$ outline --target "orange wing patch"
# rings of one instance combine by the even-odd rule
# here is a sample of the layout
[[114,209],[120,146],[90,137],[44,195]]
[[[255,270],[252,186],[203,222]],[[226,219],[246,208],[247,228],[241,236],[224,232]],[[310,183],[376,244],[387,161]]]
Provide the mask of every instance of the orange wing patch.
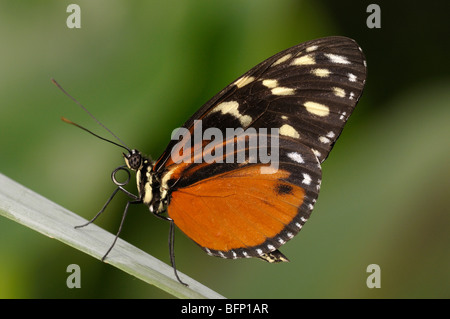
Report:
[[275,174],[260,174],[260,170],[263,165],[254,165],[206,179],[188,187],[177,189],[172,195],[168,209],[168,213],[178,227],[189,237],[202,247],[219,251],[228,251],[233,249],[248,248],[260,245],[268,239],[276,236],[297,216],[299,208],[303,202],[305,190],[299,186],[282,181],[291,174],[287,171],[279,169]]

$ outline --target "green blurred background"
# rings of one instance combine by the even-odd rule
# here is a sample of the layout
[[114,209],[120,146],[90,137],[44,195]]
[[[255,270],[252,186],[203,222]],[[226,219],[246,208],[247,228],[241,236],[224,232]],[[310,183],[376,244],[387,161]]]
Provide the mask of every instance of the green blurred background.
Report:
[[[228,298],[450,298],[450,292],[450,171],[449,167],[450,69],[448,44],[449,20],[444,1],[430,1],[420,6],[407,1],[299,1],[290,0],[152,1],[75,1],[81,8],[81,29],[68,29],[66,7],[74,1],[2,1],[0,6],[0,172],[44,196],[86,218],[93,217],[114,189],[109,172],[122,163],[121,150],[59,121],[62,115],[105,135],[94,122],[49,81],[52,76],[130,146],[156,157],[163,151],[173,129],[179,126],[206,101],[233,80],[264,59],[295,44],[323,36],[344,35],[356,39],[364,51],[368,62],[368,78],[365,93],[330,157],[324,164],[321,194],[311,218],[299,235],[281,250],[291,259],[290,263],[273,265],[257,260],[225,260],[208,256],[179,231],[176,237],[177,268]],[[168,294],[72,248],[0,216],[0,298],[171,298]],[[145,207],[132,207],[121,237],[169,264],[167,242],[168,224],[153,217]],[[115,234],[118,227],[126,198],[118,195],[97,224]],[[372,2],[381,6],[381,29],[366,28],[367,6]],[[66,268],[70,263],[81,266],[81,289],[68,289]],[[381,266],[381,289],[368,289],[366,267],[373,263]]]

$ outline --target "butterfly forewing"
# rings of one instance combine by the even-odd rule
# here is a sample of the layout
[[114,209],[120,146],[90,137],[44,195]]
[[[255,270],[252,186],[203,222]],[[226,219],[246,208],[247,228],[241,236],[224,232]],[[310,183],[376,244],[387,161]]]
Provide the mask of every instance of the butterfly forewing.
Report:
[[[191,133],[190,138],[184,139],[181,144],[185,148],[184,158],[191,161],[177,163],[171,157],[172,150],[179,141],[173,140],[155,165],[154,171],[159,172],[169,188],[168,213],[178,227],[210,254],[228,258],[262,256],[274,251],[294,236],[308,219],[318,195],[321,179],[320,163],[325,160],[362,94],[366,76],[366,65],[364,55],[355,41],[344,37],[329,37],[300,44],[283,51],[262,62],[234,81],[209,101],[182,126]],[[224,135],[228,128],[242,128],[244,133],[222,139],[194,139],[193,134],[197,131],[203,133],[210,128],[217,128]],[[276,142],[278,155],[271,163],[263,162],[260,158],[250,154],[253,148],[270,155]],[[215,162],[193,161],[208,153],[206,146],[223,150],[214,154]],[[228,144],[244,139],[248,144],[239,150],[227,149]],[[240,151],[245,153],[243,162],[227,161],[232,154],[236,160]],[[252,137],[256,137],[257,144],[248,143]],[[267,144],[259,142],[261,137],[266,137]]]
[[[213,126],[222,129],[240,127],[244,128],[253,127],[279,128],[282,135],[300,139],[302,143],[313,149],[321,162],[325,160],[362,94],[366,76],[366,65],[365,58],[360,48],[354,40],[344,37],[329,37],[302,43],[278,53],[259,64],[237,79],[211,99],[182,126],[193,131],[194,121],[201,119],[203,130]],[[177,141],[171,141],[166,151],[157,162],[155,169],[160,169],[170,157],[170,150]]]

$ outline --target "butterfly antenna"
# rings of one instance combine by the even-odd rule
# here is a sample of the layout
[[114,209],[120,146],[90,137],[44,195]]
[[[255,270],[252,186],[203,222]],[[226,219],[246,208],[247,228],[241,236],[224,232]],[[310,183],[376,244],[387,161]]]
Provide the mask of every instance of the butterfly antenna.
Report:
[[80,125],[69,120],[67,118],[61,117],[61,120],[65,122],[66,123],[73,125],[91,134],[100,139],[108,142],[125,149],[129,152],[130,152],[130,149],[129,149],[125,146],[117,143],[113,141],[107,139],[96,134]]
[[57,81],[52,78],[51,80],[53,84],[54,84],[67,96],[71,99],[79,106],[93,119],[102,127],[107,131],[117,140],[122,144],[119,144],[112,141],[102,137],[83,127],[63,117],[61,119],[65,122],[73,125],[84,130],[89,133],[105,141],[106,141],[123,148],[130,152],[130,148],[117,136],[110,130],[104,125],[94,116],[79,102],[73,97],[65,90],[62,87]]

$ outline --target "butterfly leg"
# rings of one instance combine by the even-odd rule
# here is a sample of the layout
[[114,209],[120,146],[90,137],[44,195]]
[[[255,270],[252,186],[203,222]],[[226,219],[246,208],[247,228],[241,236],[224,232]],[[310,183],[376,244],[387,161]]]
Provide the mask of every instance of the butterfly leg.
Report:
[[102,261],[104,261],[107,256],[112,249],[115,245],[118,238],[121,232],[123,224],[125,220],[128,210],[130,204],[140,204],[143,202],[141,200],[137,200],[133,201],[128,201],[125,207],[120,225],[118,231],[112,244],[106,253],[102,258]]
[[176,268],[175,261],[174,247],[174,243],[175,227],[174,222],[171,218],[160,215],[156,213],[154,215],[160,219],[168,221],[170,226],[169,227],[169,251],[171,264],[174,270],[174,273],[178,281],[185,286],[189,286],[187,284],[182,281],[181,280],[178,275]]
[[117,193],[119,190],[123,192],[128,196],[132,198],[134,200],[127,202],[127,203],[124,210],[122,219],[120,224],[119,229],[112,244],[106,253],[102,258],[103,262],[107,256],[114,246],[117,240],[122,229],[123,224],[130,204],[141,204],[142,200],[137,196],[131,193],[125,189],[121,186],[118,186],[113,192],[112,194],[102,208],[91,220],[84,224],[73,227],[76,228],[81,228],[86,226],[92,223],[104,212],[106,208]]
[[130,197],[134,199],[135,200],[139,200],[139,197],[131,193],[125,189],[121,186],[118,186],[114,191],[102,208],[93,218],[86,223],[81,225],[75,226],[74,228],[76,229],[84,227],[92,223],[104,212],[106,208],[117,193],[120,190]]

